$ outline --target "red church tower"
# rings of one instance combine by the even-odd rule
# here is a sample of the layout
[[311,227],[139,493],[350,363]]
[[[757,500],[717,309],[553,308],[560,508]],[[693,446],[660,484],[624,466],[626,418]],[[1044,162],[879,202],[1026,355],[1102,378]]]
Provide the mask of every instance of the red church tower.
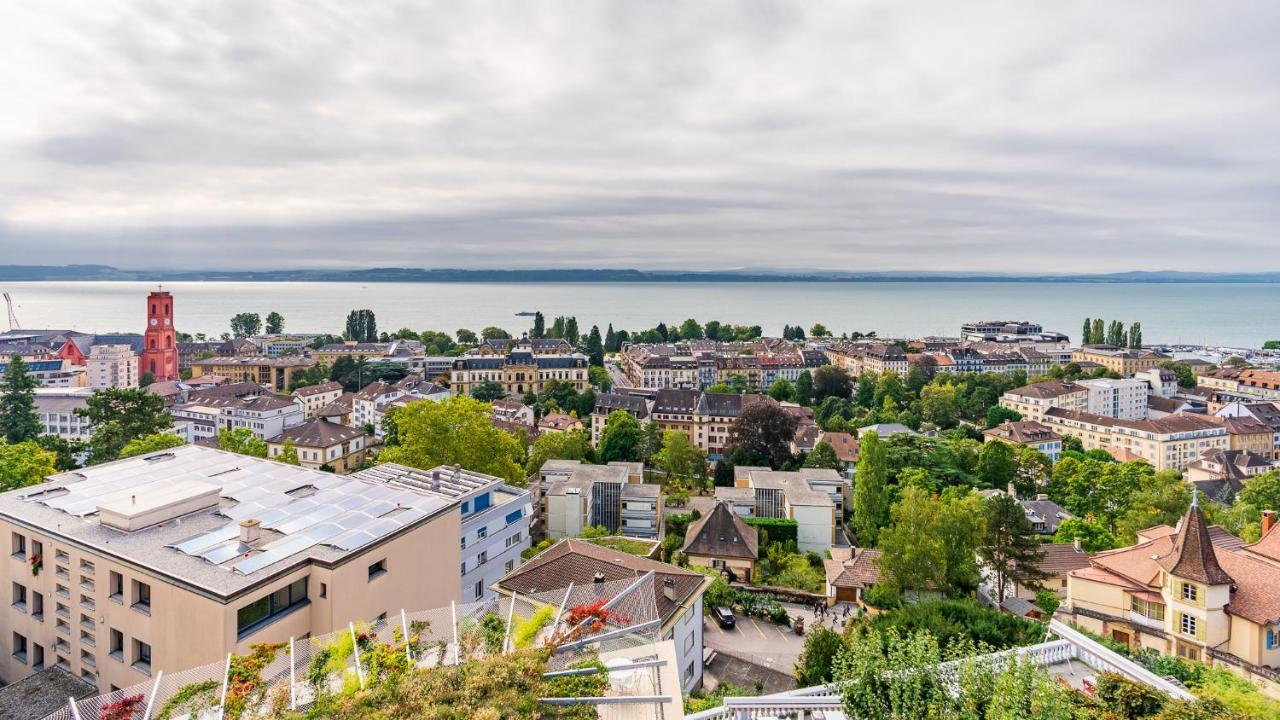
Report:
[[148,295],[148,321],[144,339],[144,349],[140,356],[139,374],[150,372],[156,381],[179,380],[178,359],[175,338],[172,297],[168,291],[156,291]]

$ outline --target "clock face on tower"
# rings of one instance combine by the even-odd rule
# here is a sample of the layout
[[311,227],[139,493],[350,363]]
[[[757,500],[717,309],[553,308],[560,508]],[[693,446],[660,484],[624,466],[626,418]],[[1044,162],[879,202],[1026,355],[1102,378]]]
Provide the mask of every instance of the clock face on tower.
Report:
[[153,326],[157,325],[157,319],[155,318],[151,318],[149,323]]
[[167,327],[170,323],[170,319],[166,317],[164,320],[165,327],[166,325]]

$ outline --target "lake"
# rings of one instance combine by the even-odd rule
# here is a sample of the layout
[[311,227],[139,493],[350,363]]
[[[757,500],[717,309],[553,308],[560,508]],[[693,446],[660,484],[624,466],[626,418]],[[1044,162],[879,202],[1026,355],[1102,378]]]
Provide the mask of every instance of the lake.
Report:
[[[1280,284],[1141,284],[922,282],[707,283],[374,283],[174,282],[163,286],[175,295],[176,325],[180,331],[217,335],[228,330],[228,319],[237,312],[279,312],[285,317],[287,332],[341,332],[349,309],[372,308],[380,329],[448,330],[496,325],[517,334],[531,326],[531,318],[515,317],[515,312],[542,310],[549,324],[555,315],[576,315],[584,334],[592,324],[635,330],[689,318],[762,326],[767,334],[778,335],[784,325],[823,323],[835,333],[873,330],[884,336],[956,335],[962,322],[994,319],[1031,320],[1077,339],[1085,316],[1142,322],[1146,342],[1187,343],[1257,347],[1266,340],[1280,338]],[[146,294],[157,285],[143,282],[9,282],[0,287],[14,296],[18,318],[26,328],[69,328],[88,332],[143,331]]]

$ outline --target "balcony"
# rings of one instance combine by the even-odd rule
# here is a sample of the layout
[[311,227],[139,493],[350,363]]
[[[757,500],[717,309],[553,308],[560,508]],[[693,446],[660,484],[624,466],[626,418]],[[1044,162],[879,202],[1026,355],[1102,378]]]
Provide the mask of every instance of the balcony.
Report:
[[1159,629],[1163,630],[1164,626],[1164,620],[1152,618],[1140,613],[1130,610],[1128,616],[1130,621],[1143,627]]

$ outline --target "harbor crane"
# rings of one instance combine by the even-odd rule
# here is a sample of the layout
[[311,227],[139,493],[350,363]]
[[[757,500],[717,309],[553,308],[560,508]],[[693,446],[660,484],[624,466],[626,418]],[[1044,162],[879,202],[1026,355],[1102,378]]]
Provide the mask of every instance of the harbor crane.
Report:
[[20,328],[20,326],[14,310],[14,304],[10,294],[6,291],[3,295],[7,308],[9,330],[16,330]]

